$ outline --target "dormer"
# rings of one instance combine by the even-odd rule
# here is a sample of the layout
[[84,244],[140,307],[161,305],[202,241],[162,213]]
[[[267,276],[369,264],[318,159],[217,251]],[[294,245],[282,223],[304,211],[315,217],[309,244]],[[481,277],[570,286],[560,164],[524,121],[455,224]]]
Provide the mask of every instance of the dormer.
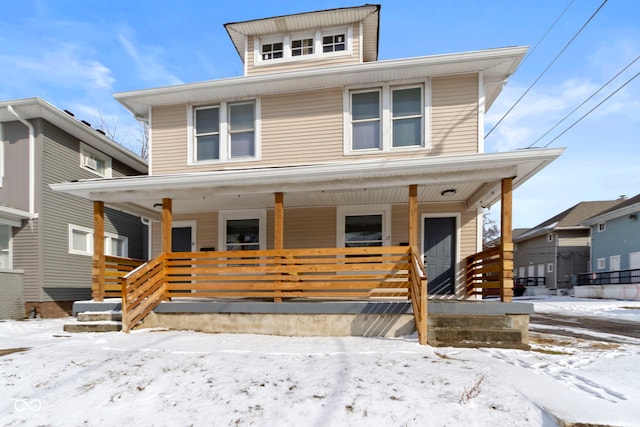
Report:
[[350,64],[376,61],[378,53],[378,34],[380,5],[366,5],[356,7],[340,8],[225,24],[226,29],[244,64],[244,75],[248,75]]

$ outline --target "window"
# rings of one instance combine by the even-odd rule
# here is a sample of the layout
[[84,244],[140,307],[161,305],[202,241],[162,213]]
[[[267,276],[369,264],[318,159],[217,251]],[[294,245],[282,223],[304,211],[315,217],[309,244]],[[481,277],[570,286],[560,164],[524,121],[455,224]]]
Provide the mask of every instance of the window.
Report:
[[283,58],[283,42],[277,42],[275,43],[269,43],[263,44],[261,49],[262,55],[262,60],[267,60]]
[[369,92],[357,92],[352,94],[351,99],[351,107],[352,145],[354,150],[371,149],[381,149],[380,130],[381,124],[380,91],[371,91]]
[[312,55],[314,51],[313,48],[314,43],[314,39],[312,38],[307,38],[295,39],[291,41],[291,52],[292,56]]
[[548,263],[547,266],[547,273],[553,273],[553,269],[554,265],[553,263]]
[[80,167],[102,177],[112,177],[111,161],[110,157],[91,148],[85,144],[81,143],[80,154]]
[[602,270],[606,268],[606,258],[598,258],[597,261],[597,268],[598,270]]
[[246,101],[230,103],[224,102],[218,105],[193,107],[190,111],[189,120],[190,124],[189,129],[192,142],[189,147],[189,164],[200,162],[213,162],[239,160],[258,160],[259,154],[259,127],[260,105],[259,100]]
[[547,242],[553,242],[554,240],[554,235],[552,234],[547,234]]
[[3,224],[0,224],[0,269],[11,269],[11,255],[10,250],[11,230],[11,226]]
[[428,124],[424,118],[429,117],[428,81],[418,85],[392,86],[385,86],[373,88],[358,88],[345,91],[345,127],[345,154],[359,154],[365,150],[385,151],[422,148],[429,148],[429,137]]
[[323,53],[343,51],[346,50],[346,37],[344,33],[339,33],[341,34],[324,35],[322,39]]
[[422,144],[423,103],[422,98],[422,91],[420,87],[392,90],[392,114],[393,128],[392,143],[393,147],[418,146]]
[[226,211],[221,211],[219,217],[219,228],[221,231],[219,239],[219,247],[229,251],[258,250],[266,248],[266,211],[262,209],[258,210]]
[[0,124],[0,187],[1,189],[3,185],[4,173],[4,162],[5,162],[3,133],[3,126],[1,122]]
[[597,226],[597,230],[598,232],[602,232],[606,230],[606,223],[598,223]]
[[288,33],[255,38],[253,51],[255,66],[325,57],[348,55],[352,54],[353,36],[353,30],[351,26],[297,33]]
[[389,206],[383,205],[374,205],[370,206],[350,206],[338,207],[337,212],[337,247],[370,247],[385,246],[389,244],[390,240],[389,231],[391,227],[390,223],[391,219],[391,214]]
[[[82,255],[93,256],[93,251],[94,234],[92,229],[69,224],[69,253]],[[128,237],[120,236],[110,233],[105,233],[104,247],[105,255],[124,257],[128,257]]]

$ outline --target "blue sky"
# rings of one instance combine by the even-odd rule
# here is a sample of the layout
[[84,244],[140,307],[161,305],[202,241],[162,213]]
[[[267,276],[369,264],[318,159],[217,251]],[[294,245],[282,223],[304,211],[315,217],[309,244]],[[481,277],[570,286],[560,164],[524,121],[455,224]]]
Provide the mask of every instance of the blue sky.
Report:
[[[94,124],[102,120],[116,129],[116,138],[132,149],[137,144],[138,128],[129,113],[113,99],[112,93],[242,75],[242,64],[223,27],[223,23],[315,10],[364,4],[338,1],[215,1],[123,0],[98,1],[54,0],[15,0],[4,5],[0,29],[0,100],[38,96]],[[640,78],[635,79],[550,146],[567,148],[562,157],[514,192],[514,227],[531,227],[581,201],[614,199],[623,194],[630,196],[640,193]],[[500,0],[414,1],[395,0],[382,2],[379,60],[521,45],[534,46],[563,11],[571,0]],[[610,0],[520,103],[486,139],[486,151],[504,151],[527,147],[640,54],[640,2],[633,0]],[[603,2],[603,0],[574,0],[558,23],[512,77],[487,115],[487,131],[498,121]],[[568,126],[640,71],[640,59],[550,134],[535,145],[544,146]]]

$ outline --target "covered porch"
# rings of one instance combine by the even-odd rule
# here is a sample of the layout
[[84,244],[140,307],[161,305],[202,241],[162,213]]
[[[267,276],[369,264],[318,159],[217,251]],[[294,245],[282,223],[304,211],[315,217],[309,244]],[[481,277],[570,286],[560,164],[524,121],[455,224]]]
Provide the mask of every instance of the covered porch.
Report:
[[[510,302],[513,295],[511,226],[513,190],[560,154],[560,150],[532,150],[519,152],[435,157],[244,170],[230,170],[167,176],[130,177],[57,184],[53,188],[94,200],[94,242],[93,299],[97,301],[113,296],[122,297],[123,330],[127,331],[139,323],[163,301],[204,297],[229,300],[273,301],[280,304],[303,301],[382,301],[410,305],[420,343],[427,343],[427,301],[428,297],[451,300],[475,299],[485,287],[497,290],[502,302]],[[390,229],[383,232],[379,241],[336,244],[332,247],[320,245],[312,238],[302,246],[298,238],[294,248],[288,245],[286,216],[297,209],[344,206],[388,205],[392,207],[394,219]],[[184,219],[197,212],[215,212],[222,209],[257,209],[269,209],[269,248],[244,247],[240,250],[225,250],[234,247],[229,245],[177,252],[172,241],[174,217]],[[455,246],[455,291],[447,294],[429,294],[425,251],[424,216],[433,207],[437,210],[472,219],[456,225],[456,234],[473,235],[472,248]],[[147,262],[104,256],[104,203],[159,221],[161,239],[157,253]],[[499,248],[487,254],[481,251],[481,209],[500,201],[502,235]]]

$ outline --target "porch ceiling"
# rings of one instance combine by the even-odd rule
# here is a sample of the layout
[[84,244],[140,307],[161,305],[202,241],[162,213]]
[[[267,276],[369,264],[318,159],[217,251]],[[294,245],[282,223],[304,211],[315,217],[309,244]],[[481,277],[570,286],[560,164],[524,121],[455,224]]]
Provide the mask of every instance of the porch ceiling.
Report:
[[[502,179],[514,177],[514,188],[520,185],[561,154],[564,149],[541,149],[500,153],[474,154],[391,160],[348,162],[305,166],[217,171],[201,173],[85,180],[50,185],[54,190],[68,193],[92,200],[96,200],[153,218],[159,215],[162,198],[173,198],[173,209],[175,213],[206,211],[273,207],[273,192],[285,193],[285,207],[337,206],[341,205],[406,203],[408,199],[408,185],[417,184],[419,201],[430,203],[462,203],[470,210],[482,206],[489,206],[501,198],[500,185]],[[444,190],[455,190],[454,194],[446,194]]]

